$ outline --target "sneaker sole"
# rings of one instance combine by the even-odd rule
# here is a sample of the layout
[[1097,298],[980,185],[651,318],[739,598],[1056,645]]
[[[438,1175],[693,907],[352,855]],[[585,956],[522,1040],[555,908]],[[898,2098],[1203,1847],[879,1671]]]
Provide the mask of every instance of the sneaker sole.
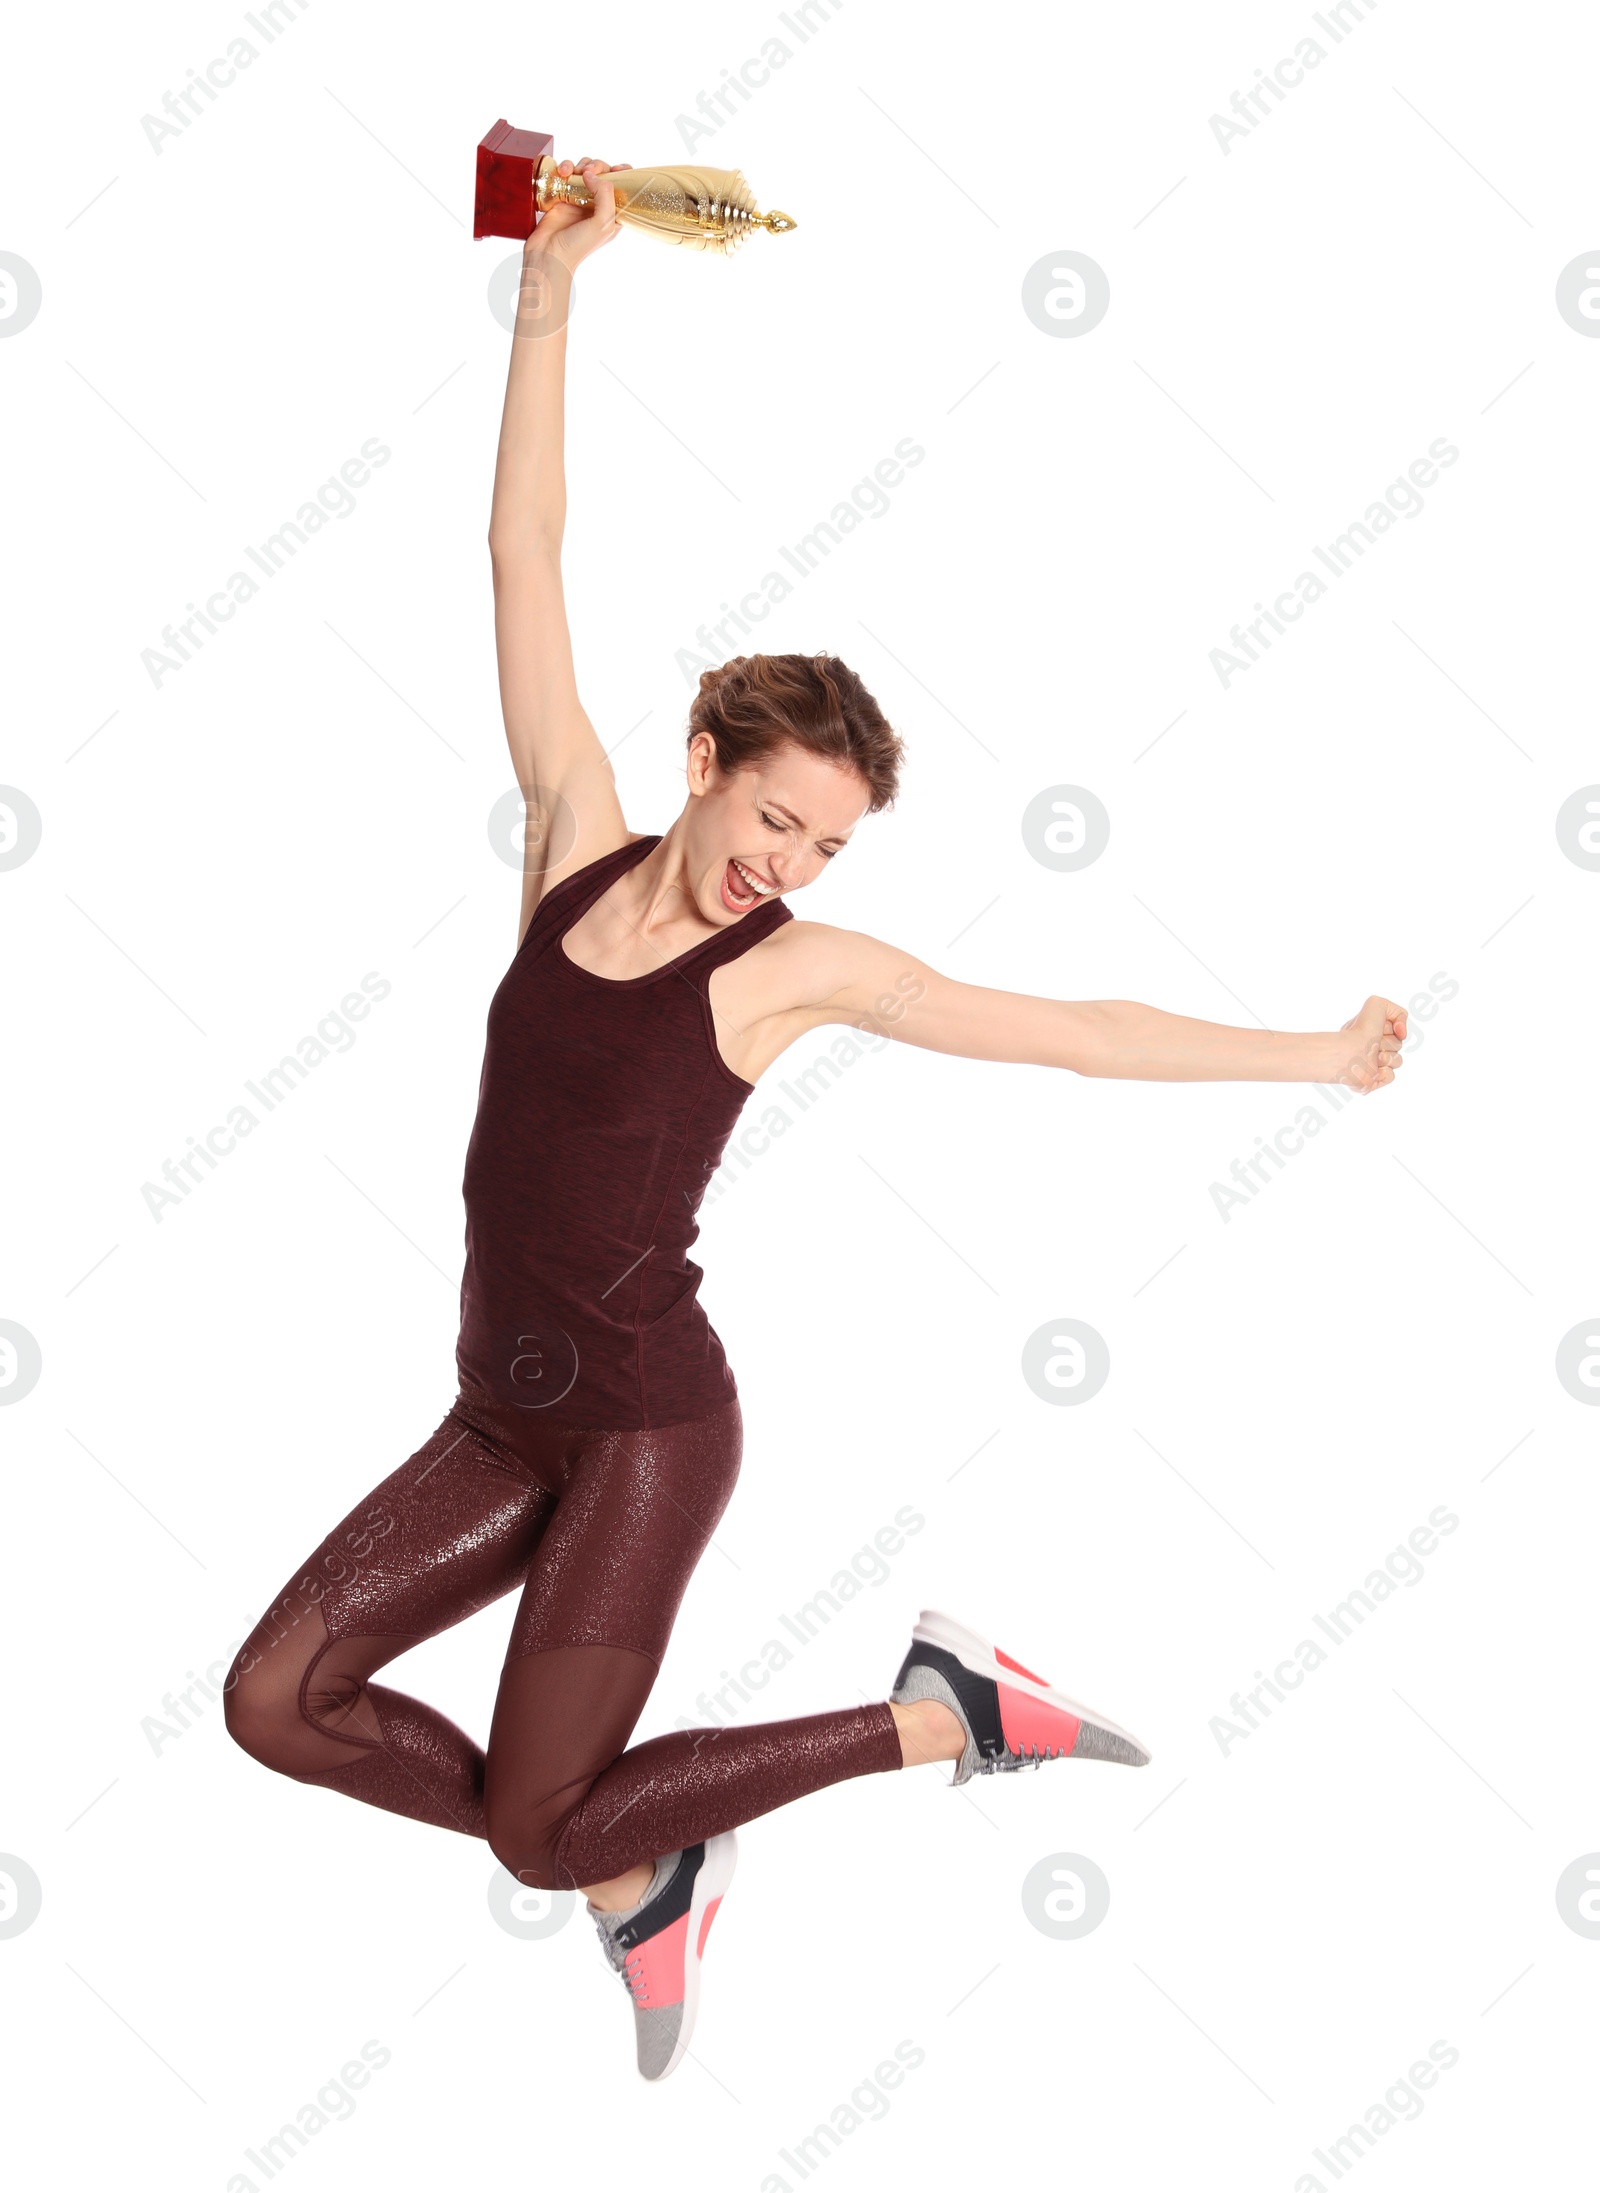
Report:
[[687,2049],[698,2015],[701,1960],[698,1947],[706,1910],[725,1893],[732,1879],[737,1861],[737,1838],[731,1830],[710,1839],[692,1891],[685,1942],[685,1986],[681,2026],[673,2051],[656,2082],[675,2071]]
[[913,1643],[925,1643],[949,1652],[974,1673],[1023,1693],[1072,1716],[1076,1720],[1120,1738],[1141,1755],[1140,1764],[1149,1764],[1152,1755],[1143,1741],[1099,1711],[1072,1699],[1048,1685],[1000,1662],[993,1647],[982,1636],[937,1610],[924,1610],[912,1632]]

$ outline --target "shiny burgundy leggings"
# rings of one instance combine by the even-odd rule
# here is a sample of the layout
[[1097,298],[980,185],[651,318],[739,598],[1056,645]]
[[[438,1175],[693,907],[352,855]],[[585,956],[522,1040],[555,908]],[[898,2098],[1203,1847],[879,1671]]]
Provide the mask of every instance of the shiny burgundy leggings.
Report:
[[[889,1706],[876,1704],[761,1725],[679,1731],[624,1749],[650,1692],[689,1578],[735,1487],[743,1442],[738,1400],[699,1421],[646,1431],[586,1431],[463,1392],[432,1438],[340,1523],[274,1602],[235,1659],[226,1694],[228,1727],[247,1752],[281,1772],[427,1823],[485,1838],[507,1870],[532,1886],[570,1890],[604,1881],[840,1780],[901,1765],[900,1742]],[[433,1708],[369,1680],[386,1662],[521,1586],[486,1753]]]

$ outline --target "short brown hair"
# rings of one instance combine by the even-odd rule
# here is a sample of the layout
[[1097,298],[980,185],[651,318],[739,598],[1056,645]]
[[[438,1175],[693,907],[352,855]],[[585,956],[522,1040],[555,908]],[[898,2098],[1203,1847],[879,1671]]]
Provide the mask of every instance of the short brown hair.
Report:
[[688,739],[703,731],[712,738],[719,766],[730,771],[752,767],[787,742],[858,773],[869,789],[868,813],[876,813],[894,803],[905,748],[858,675],[836,656],[792,654],[735,657],[717,669],[703,673],[689,713]]

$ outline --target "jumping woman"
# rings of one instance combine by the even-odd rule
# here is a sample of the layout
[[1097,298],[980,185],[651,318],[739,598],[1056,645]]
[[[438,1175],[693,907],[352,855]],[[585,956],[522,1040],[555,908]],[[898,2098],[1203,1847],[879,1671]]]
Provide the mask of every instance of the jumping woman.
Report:
[[[1145,1765],[1145,1746],[946,1615],[923,1613],[887,1700],[784,1721],[669,1733],[629,1748],[688,1582],[733,1491],[741,1462],[741,1415],[733,1373],[697,1299],[696,1210],[753,1085],[795,1040],[839,1022],[935,1051],[1128,1079],[1340,1082],[1366,1092],[1392,1081],[1407,1023],[1399,1005],[1373,997],[1339,1034],[1288,1034],[1209,1024],[1127,1001],[1072,1003],[961,984],[876,938],[794,918],[789,904],[895,796],[902,745],[856,674],[832,656],[753,655],[704,675],[689,714],[685,805],[662,836],[629,831],[603,749],[577,695],[562,593],[564,324],[574,269],[618,232],[607,166],[583,161],[593,209],[552,208],[526,244],[489,528],[504,725],[529,814],[518,949],[494,997],[464,1183],[466,1242],[456,1400],[436,1432],[322,1542],[253,1631],[228,1678],[228,1725],[246,1751],[286,1775],[486,1842],[521,1883],[582,1892],[635,2008],[638,2070],[651,2080],[673,2071],[690,2043],[708,1926],[733,1872],[736,1826],[842,1779],[938,1760],[954,1763],[953,1782],[1071,1757]],[[397,1655],[521,1587],[486,1753],[437,1710],[371,1679]]]

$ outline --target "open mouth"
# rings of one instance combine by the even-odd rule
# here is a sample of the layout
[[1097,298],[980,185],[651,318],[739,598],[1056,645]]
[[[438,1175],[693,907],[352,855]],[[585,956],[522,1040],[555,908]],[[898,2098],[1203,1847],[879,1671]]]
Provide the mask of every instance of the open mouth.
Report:
[[779,895],[777,884],[736,859],[730,858],[724,870],[720,890],[723,903],[736,912],[746,912],[763,900]]

